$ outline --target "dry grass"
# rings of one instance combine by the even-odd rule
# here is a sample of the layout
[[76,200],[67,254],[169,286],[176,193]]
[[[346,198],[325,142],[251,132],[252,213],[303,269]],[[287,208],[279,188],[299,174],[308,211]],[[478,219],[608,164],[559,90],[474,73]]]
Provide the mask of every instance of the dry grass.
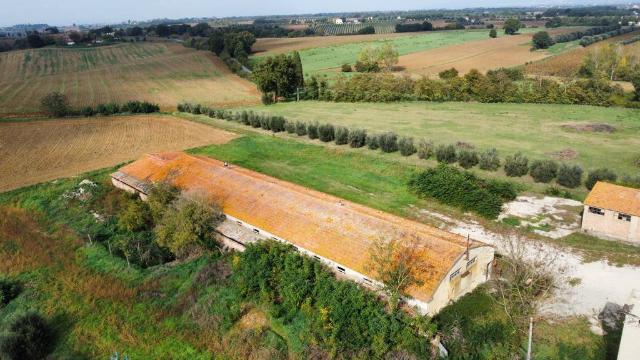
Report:
[[124,102],[128,100],[145,100],[158,103],[163,110],[172,110],[180,101],[191,101],[216,106],[227,106],[259,103],[259,94],[253,84],[231,73],[223,63],[210,52],[198,51],[174,43],[135,43],[88,49],[71,49],[49,48],[0,53],[0,113],[4,116],[17,113],[21,114],[39,112],[39,100],[49,92],[58,91],[65,93],[74,107],[110,102]]
[[9,123],[0,123],[0,192],[62,177],[71,176],[88,171],[111,166],[138,158],[142,154],[152,152],[178,150],[211,144],[222,144],[234,138],[234,134],[196,123],[168,116],[127,116],[106,118],[68,119]]
[[400,57],[398,66],[408,73],[434,77],[441,71],[454,67],[463,74],[474,68],[482,72],[502,67],[511,67],[546,58],[551,54],[545,51],[530,51],[532,34],[522,34],[513,36],[504,36],[494,39],[488,38],[484,40],[473,41],[410,54]]
[[[621,42],[626,39],[638,36],[640,32],[635,32],[612,38],[597,43],[587,47],[578,47],[562,54],[539,61],[528,64],[525,68],[526,73],[532,75],[563,77],[571,77],[575,75],[587,54],[594,49],[608,44]],[[640,57],[640,41],[629,45],[624,46],[625,54]]]

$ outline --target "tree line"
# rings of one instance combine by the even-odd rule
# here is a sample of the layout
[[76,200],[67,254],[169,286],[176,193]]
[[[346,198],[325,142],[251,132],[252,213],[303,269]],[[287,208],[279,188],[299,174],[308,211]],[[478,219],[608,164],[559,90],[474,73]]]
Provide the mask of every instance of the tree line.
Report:
[[87,106],[83,107],[79,110],[74,110],[70,105],[66,95],[58,92],[53,92],[48,94],[41,99],[41,109],[47,116],[54,117],[77,116],[81,115],[87,117],[97,115],[103,115],[105,116],[119,114],[146,114],[160,112],[159,105],[145,101],[132,100],[122,104],[114,103],[109,103],[99,104],[95,106]]

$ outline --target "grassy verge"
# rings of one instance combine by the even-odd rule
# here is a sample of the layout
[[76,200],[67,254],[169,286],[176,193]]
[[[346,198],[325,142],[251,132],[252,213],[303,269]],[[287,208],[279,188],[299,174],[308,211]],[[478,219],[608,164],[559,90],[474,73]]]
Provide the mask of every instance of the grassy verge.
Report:
[[573,248],[580,253],[587,262],[602,260],[606,260],[611,263],[619,266],[624,265],[631,265],[640,266],[640,246],[636,246],[617,241],[610,241],[601,239],[581,233],[575,233],[557,240],[559,244]]

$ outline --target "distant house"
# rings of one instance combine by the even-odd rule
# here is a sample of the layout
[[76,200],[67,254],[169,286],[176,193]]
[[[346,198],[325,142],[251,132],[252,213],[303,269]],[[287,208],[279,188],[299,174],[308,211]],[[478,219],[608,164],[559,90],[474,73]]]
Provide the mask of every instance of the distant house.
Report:
[[640,190],[598,181],[584,202],[584,211],[582,225],[582,230],[586,233],[600,237],[613,240],[620,240],[640,244]]
[[359,24],[360,22],[359,18],[348,18],[346,19],[347,23]]
[[[175,152],[147,155],[112,174],[112,183],[117,187],[139,195],[144,199],[152,183],[168,181],[186,192],[196,193],[220,204],[227,218],[226,222],[265,238],[290,244],[299,252],[321,261],[340,276],[374,289],[380,284],[370,262],[372,245],[379,239],[393,239],[409,244],[420,250],[426,265],[417,275],[422,283],[409,289],[407,303],[416,307],[425,314],[433,314],[486,281],[490,276],[494,258],[494,248],[486,244],[345,200],[213,159]],[[221,226],[218,230],[224,237],[243,247],[244,240],[236,236],[238,232]]]
[[334,20],[335,24],[338,24],[339,25],[344,23],[343,19],[341,18],[337,18]]

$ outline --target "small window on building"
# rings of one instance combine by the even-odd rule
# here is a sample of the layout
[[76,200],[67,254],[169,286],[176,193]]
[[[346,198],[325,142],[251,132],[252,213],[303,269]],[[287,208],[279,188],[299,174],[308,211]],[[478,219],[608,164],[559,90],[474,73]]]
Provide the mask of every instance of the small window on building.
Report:
[[257,233],[261,232],[259,230],[254,228],[253,231],[253,232],[257,234]]
[[600,208],[593,207],[589,207],[589,212],[590,212],[597,215],[604,215],[604,210]]
[[363,278],[363,281],[367,284],[371,285],[372,283],[372,281],[371,280],[367,278]]
[[313,257],[318,260],[320,260],[320,257],[316,255],[313,256]]
[[338,266],[337,267],[338,271],[341,273],[346,273],[346,269],[342,267]]
[[468,268],[470,267],[476,262],[477,258],[478,257],[475,257],[473,258],[467,262],[467,263],[466,267]]
[[453,272],[450,276],[450,280],[452,280],[457,276],[460,274],[460,269],[457,269],[457,270]]
[[627,221],[625,222],[630,222],[631,220],[631,216],[626,214],[620,213],[618,215],[618,220]]
[[237,221],[237,224],[242,226],[244,224],[240,221]]
[[271,237],[272,240],[279,241],[279,239],[275,237]]

